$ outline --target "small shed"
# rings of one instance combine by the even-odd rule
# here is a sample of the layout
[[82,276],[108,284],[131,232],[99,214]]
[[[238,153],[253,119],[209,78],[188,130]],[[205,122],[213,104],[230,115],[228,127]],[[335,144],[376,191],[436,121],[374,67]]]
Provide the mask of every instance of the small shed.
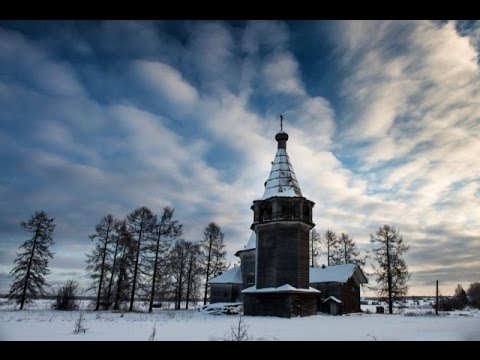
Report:
[[348,313],[361,312],[360,301],[360,285],[369,282],[361,269],[357,264],[344,264],[325,267],[310,267],[310,285],[321,292],[318,304],[318,310],[330,313],[329,309],[326,309],[323,302],[330,297],[334,297],[341,301],[342,313]]
[[342,313],[342,301],[337,298],[334,296],[330,296],[324,300],[323,303],[325,309],[326,307],[326,312],[332,315],[341,315]]

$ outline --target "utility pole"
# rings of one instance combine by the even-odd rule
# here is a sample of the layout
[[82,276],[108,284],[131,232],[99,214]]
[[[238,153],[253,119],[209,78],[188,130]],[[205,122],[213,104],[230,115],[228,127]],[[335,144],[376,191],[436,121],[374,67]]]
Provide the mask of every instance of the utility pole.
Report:
[[439,303],[439,289],[438,285],[439,283],[437,279],[436,284],[436,301],[435,310],[435,314],[438,315]]

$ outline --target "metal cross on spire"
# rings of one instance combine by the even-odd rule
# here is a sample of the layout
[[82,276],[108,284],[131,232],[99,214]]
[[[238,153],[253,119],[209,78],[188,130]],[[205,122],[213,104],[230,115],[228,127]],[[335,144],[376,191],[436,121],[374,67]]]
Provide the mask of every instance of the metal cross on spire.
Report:
[[283,131],[283,116],[281,113],[280,118],[281,131]]

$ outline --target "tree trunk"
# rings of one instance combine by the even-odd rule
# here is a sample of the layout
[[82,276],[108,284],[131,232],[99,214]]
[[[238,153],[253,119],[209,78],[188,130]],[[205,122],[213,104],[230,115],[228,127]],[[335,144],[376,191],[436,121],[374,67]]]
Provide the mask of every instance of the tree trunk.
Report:
[[116,260],[118,248],[119,239],[117,239],[115,248],[114,253],[113,263],[112,266],[112,270],[109,283],[107,295],[106,303],[106,307],[108,311],[110,304],[111,289],[113,282],[114,274],[115,270]]
[[327,266],[330,266],[330,241],[327,237]]
[[40,225],[40,221],[37,225],[37,230],[36,228],[33,244],[32,249],[26,274],[24,287],[23,289],[20,307],[20,310],[23,310],[24,305],[26,298],[26,293],[31,270],[31,267],[38,236]]
[[315,266],[314,265],[314,250],[313,239],[313,235],[310,240],[311,246],[311,267]]
[[98,311],[100,304],[101,290],[103,282],[104,269],[105,265],[106,252],[108,243],[108,239],[110,228],[110,224],[107,229],[106,234],[103,251],[102,261],[100,278],[99,283],[99,290],[98,290],[96,306],[95,311]]
[[387,265],[387,282],[388,298],[389,310],[389,314],[393,314],[393,310],[392,291],[392,283],[391,266],[390,251],[389,246],[390,248],[390,241],[389,236],[387,231],[386,238],[386,245]]
[[157,240],[156,248],[154,265],[153,274],[152,284],[150,300],[149,307],[149,313],[151,313],[152,312],[154,299],[155,293],[155,289],[156,281],[158,256],[160,240],[161,236],[160,234],[160,230],[159,229],[159,234]]
[[189,266],[187,278],[187,288],[186,301],[186,305],[185,309],[188,309],[190,293],[191,289],[192,276],[193,260],[193,255],[190,255],[189,264]]
[[114,310],[118,310],[119,308],[120,294],[121,294],[123,279],[124,281],[125,274],[126,268],[125,270],[126,256],[127,251],[125,247],[122,255],[120,269],[117,282],[117,290],[115,298]]
[[143,228],[143,224],[142,222],[142,228],[141,226],[138,238],[138,244],[136,258],[134,270],[133,280],[131,296],[129,309],[130,313],[133,309],[134,296],[135,296],[136,281],[138,266],[139,257],[140,253],[141,245],[141,239]]
[[179,279],[178,284],[178,296],[177,301],[178,303],[176,307],[177,310],[180,310],[181,306],[182,293],[184,292],[182,291],[183,285],[183,276],[184,258],[184,254],[182,249],[180,268]]
[[210,234],[209,249],[207,263],[207,268],[205,286],[204,301],[204,305],[206,305],[207,300],[208,284],[210,267],[211,257],[212,240],[212,236]]

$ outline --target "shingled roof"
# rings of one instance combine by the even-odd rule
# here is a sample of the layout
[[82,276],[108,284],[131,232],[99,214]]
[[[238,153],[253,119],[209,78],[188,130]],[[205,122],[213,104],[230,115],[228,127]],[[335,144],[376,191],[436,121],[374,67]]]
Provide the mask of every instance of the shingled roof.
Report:
[[265,190],[261,199],[264,200],[274,196],[291,197],[302,197],[302,194],[286,149],[286,143],[288,139],[288,134],[282,131],[277,133],[275,137],[278,143],[278,147],[271,169],[270,174],[265,184]]

